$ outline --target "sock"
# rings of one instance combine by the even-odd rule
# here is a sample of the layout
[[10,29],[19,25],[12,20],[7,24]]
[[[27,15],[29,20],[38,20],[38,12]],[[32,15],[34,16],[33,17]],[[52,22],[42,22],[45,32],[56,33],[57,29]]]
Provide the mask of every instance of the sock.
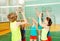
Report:
[[38,37],[38,41],[41,41],[40,34]]

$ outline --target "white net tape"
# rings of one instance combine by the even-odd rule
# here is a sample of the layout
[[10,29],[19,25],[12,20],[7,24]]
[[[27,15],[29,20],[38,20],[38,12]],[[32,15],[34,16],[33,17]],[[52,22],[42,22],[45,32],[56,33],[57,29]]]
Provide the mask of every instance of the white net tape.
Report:
[[[51,5],[56,5],[60,4],[60,2],[54,2],[56,3],[51,3],[39,4],[27,5],[25,5],[25,7],[36,6],[40,6]],[[0,8],[5,8],[16,7],[21,7],[21,5],[16,5],[14,6],[0,6]]]

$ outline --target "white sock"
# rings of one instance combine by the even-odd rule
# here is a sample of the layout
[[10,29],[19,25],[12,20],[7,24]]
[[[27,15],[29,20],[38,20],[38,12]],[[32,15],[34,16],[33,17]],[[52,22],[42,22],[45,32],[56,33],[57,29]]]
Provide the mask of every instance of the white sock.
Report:
[[41,41],[40,34],[38,37],[38,41]]

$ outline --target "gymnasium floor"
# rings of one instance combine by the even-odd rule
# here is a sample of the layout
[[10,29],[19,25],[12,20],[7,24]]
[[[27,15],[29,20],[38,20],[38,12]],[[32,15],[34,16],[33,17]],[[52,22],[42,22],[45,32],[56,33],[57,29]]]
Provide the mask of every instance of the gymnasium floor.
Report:
[[[60,39],[60,31],[56,32],[51,32],[52,40],[53,41],[59,41]],[[0,41],[11,41],[11,33],[8,33],[2,36],[0,36]],[[29,41],[29,32],[30,31],[26,32],[26,41]]]

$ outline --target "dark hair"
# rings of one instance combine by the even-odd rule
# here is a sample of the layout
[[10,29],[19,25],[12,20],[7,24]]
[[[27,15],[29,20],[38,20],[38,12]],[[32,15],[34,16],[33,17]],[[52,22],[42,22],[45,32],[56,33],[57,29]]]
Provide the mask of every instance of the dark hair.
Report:
[[43,23],[43,12],[42,14],[42,18],[41,19]]
[[47,17],[46,18],[48,22],[48,26],[51,26],[52,25],[52,21],[51,18]]

